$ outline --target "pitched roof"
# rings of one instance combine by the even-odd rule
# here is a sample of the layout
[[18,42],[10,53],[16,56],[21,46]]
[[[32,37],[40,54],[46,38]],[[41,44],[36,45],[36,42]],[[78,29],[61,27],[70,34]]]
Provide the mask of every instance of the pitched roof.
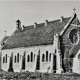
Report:
[[9,38],[2,49],[7,49],[14,48],[25,47],[34,46],[43,45],[52,44],[53,42],[54,33],[57,32],[59,34],[63,28],[67,23],[71,17],[66,17],[68,18],[63,18],[65,19],[61,22],[60,23],[60,19],[52,21],[50,21],[49,20],[48,25],[45,26],[45,23],[37,24],[37,27],[34,28],[34,25],[30,26],[28,26],[24,27],[24,30],[15,30],[14,32]]

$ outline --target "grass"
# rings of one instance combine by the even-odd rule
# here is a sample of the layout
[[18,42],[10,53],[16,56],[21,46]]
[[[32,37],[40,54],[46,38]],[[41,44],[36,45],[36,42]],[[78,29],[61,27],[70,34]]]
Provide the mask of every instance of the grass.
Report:
[[27,72],[29,71],[23,72],[9,72],[1,71],[0,74],[0,78],[5,79],[10,79],[23,80],[80,80],[80,74],[72,73],[66,73],[58,74],[50,73],[46,73],[32,72]]

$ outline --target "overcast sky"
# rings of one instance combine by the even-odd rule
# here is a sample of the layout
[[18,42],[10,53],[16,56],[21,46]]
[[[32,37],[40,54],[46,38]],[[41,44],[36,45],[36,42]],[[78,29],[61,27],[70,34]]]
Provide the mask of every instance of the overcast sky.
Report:
[[26,26],[34,24],[34,22],[40,23],[45,21],[46,19],[51,21],[52,20],[59,19],[61,16],[68,17],[72,16],[73,12],[73,8],[75,7],[76,8],[76,12],[78,16],[79,20],[80,18],[80,1],[76,0],[78,1],[72,1],[74,0],[70,1],[44,1],[46,0],[42,1],[41,0],[37,1],[16,1],[12,0],[14,1],[0,1],[0,41],[5,35],[4,31],[6,30],[7,32],[7,36],[9,36],[13,33],[16,28],[16,20],[19,19],[21,20],[21,24],[23,25],[27,25]]

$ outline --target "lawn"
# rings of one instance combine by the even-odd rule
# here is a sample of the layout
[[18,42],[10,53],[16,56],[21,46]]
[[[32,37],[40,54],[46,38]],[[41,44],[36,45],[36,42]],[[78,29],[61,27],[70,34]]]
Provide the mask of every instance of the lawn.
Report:
[[60,74],[48,73],[44,73],[34,72],[36,73],[32,72],[27,72],[29,71],[23,72],[9,72],[1,71],[0,74],[0,78],[7,79],[20,80],[80,80],[80,74],[72,73],[64,73]]

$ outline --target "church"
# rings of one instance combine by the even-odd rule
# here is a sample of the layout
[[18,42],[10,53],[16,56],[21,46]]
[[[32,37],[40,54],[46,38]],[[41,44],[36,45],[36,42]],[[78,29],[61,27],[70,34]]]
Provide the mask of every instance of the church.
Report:
[[80,73],[80,23],[78,18],[76,12],[74,12],[71,17],[66,17],[61,16],[61,18],[56,20],[51,21],[45,20],[45,22],[37,24],[35,21],[34,25],[26,26],[22,25],[20,20],[17,20],[16,23],[16,29],[11,36],[6,36],[2,39],[1,44],[1,66],[2,70],[6,71],[10,71],[19,72],[23,71],[36,72],[34,71],[43,72],[56,73],[69,72]]

